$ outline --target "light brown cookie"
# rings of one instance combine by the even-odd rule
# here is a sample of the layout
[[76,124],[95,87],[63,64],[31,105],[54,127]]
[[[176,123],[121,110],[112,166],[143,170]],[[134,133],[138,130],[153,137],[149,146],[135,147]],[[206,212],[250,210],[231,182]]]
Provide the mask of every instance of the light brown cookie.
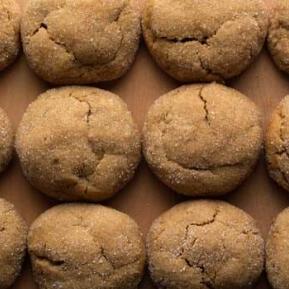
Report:
[[163,70],[176,79],[185,82],[207,82],[215,80],[219,81],[232,78],[240,74],[251,64],[262,48],[267,32],[268,21],[267,10],[262,0],[244,0],[240,1],[232,0],[208,0],[204,1],[196,0],[184,0],[180,1],[170,0],[147,0],[142,21],[143,32],[147,46],[155,60]]
[[72,86],[49,90],[43,94],[28,107],[18,128],[16,139],[16,147],[21,163],[24,174],[33,186],[49,196],[61,200],[82,200],[97,201],[109,198],[121,189],[133,176],[140,159],[140,138],[139,133],[126,104],[118,96],[106,91],[96,88]]
[[6,113],[3,109],[0,108],[0,173],[6,168],[8,164],[11,159],[13,150],[13,144],[14,138],[12,126],[10,121]]
[[274,5],[275,4],[271,14],[270,20],[269,31],[267,40],[268,48],[270,52],[275,63],[279,69],[285,72],[289,73],[289,1],[285,0],[278,0],[274,1]]
[[271,285],[274,289],[289,289],[289,225],[289,209],[287,208],[279,214],[274,222],[271,227],[267,241],[266,250],[266,266],[267,276],[269,281]]
[[25,222],[22,218],[16,211],[13,205],[3,199],[0,199],[0,266],[0,289],[4,289],[9,288],[14,282],[20,273],[25,254],[26,249],[26,245],[27,229]]
[[268,126],[266,137],[266,152],[267,166],[270,176],[281,186],[286,190],[289,191],[289,96],[286,96],[280,103],[274,111],[272,115],[271,120]]
[[140,15],[137,0],[81,0],[77,1],[71,0],[30,0],[24,12],[21,28],[23,47],[30,66],[39,76],[50,83],[59,84],[86,84],[117,79],[126,73],[132,64],[139,44],[140,30]]
[[67,204],[54,207],[43,214],[32,224],[28,237],[28,247],[32,264],[34,278],[40,289],[135,289],[142,278],[145,262],[145,251],[143,239],[137,224],[128,216],[113,209],[98,205],[80,204]]
[[19,32],[20,28],[20,9],[16,1],[12,0],[0,0],[0,24],[1,22],[0,29],[0,71],[1,71],[11,64],[15,59],[18,54],[20,46]]
[[233,190],[246,179],[256,164],[262,144],[262,135],[261,120],[259,111],[253,102],[242,94],[235,90],[218,84],[211,84],[183,86],[164,95],[155,101],[147,114],[143,130],[143,151],[146,159],[153,171],[167,186],[180,193],[190,196],[213,196],[225,194]]
[[263,269],[264,257],[264,243],[259,231],[253,219],[243,211],[225,202],[200,200],[182,203],[174,207],[159,217],[153,224],[149,232],[147,240],[147,247],[151,277],[159,288],[174,289],[207,289],[211,288],[218,289],[241,289],[251,287],[258,279]]

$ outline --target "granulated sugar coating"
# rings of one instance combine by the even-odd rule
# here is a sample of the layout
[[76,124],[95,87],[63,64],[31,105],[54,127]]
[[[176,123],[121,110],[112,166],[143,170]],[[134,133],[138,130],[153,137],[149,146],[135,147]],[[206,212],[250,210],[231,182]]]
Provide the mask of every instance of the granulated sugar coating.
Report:
[[262,145],[262,133],[260,113],[254,103],[244,95],[233,89],[217,84],[211,84],[183,86],[157,99],[148,112],[143,129],[143,149],[146,160],[154,172],[167,186],[180,193],[190,196],[213,196],[225,194],[236,188],[252,171],[257,161]]
[[288,208],[281,212],[278,216],[272,226],[268,238],[266,248],[266,266],[267,276],[269,281],[274,289],[289,289],[289,257],[288,253],[289,249],[289,210]]
[[55,207],[47,211],[38,218],[31,227],[28,238],[28,250],[31,258],[34,278],[40,289],[136,289],[143,275],[145,260],[145,251],[143,239],[137,224],[128,216],[113,209],[91,204],[68,204]]
[[140,15],[137,0],[30,0],[24,12],[21,30],[24,50],[30,66],[40,77],[49,82],[56,84],[86,84],[112,80],[121,77],[130,67],[134,59],[139,44],[140,30]]
[[0,24],[1,22],[0,29],[0,71],[4,69],[14,61],[18,53],[20,45],[19,35],[20,25],[20,9],[16,1],[12,0],[0,0]]
[[274,2],[275,6],[271,15],[268,38],[268,47],[274,61],[279,68],[283,71],[289,73],[289,1],[285,0],[275,0]]
[[231,0],[147,0],[142,22],[144,37],[151,54],[163,70],[176,79],[185,82],[207,82],[215,80],[220,81],[234,77],[240,74],[250,65],[261,50],[267,33],[268,19],[266,7],[262,0],[245,0],[239,1]]
[[270,123],[267,130],[266,141],[266,150],[267,166],[271,177],[281,186],[286,190],[289,191],[289,146],[288,148],[289,140],[289,96],[286,96],[281,102],[278,106],[273,113]]
[[14,139],[12,126],[10,121],[6,113],[3,109],[0,108],[0,172],[2,172],[7,166],[10,160],[11,160],[13,148],[13,143]]
[[264,257],[264,243],[259,231],[253,219],[243,211],[225,202],[202,200],[182,203],[174,207],[165,213],[154,222],[148,235],[147,246],[151,277],[160,288],[175,289],[207,289],[211,288],[218,289],[246,289],[252,286],[258,279],[263,269]]
[[26,244],[27,228],[25,223],[23,219],[19,215],[16,211],[13,205],[3,199],[0,199],[0,266],[0,289],[4,289],[9,288],[14,282],[20,273],[26,249]]
[[56,89],[52,89],[43,94],[28,107],[19,126],[16,138],[16,147],[21,163],[24,174],[33,186],[49,196],[61,200],[81,200],[98,201],[111,197],[122,188],[133,176],[141,156],[140,135],[125,102],[116,95],[100,89],[85,87],[64,87]]

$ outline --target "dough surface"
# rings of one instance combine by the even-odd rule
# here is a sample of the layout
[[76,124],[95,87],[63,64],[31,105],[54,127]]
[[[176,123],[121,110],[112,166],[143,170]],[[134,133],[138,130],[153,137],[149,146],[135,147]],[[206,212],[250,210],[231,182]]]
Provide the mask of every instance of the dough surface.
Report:
[[11,64],[14,61],[18,54],[20,46],[19,32],[20,30],[20,9],[16,1],[12,0],[0,0],[0,24],[1,22],[0,29],[0,71],[1,71]]
[[136,289],[142,277],[145,263],[145,251],[143,239],[137,224],[127,215],[110,208],[89,204],[65,204],[53,208],[45,212],[32,225],[28,237],[28,248],[32,264],[34,278],[40,289]]
[[42,79],[54,84],[86,84],[114,80],[125,74],[132,64],[139,44],[140,32],[140,13],[136,0],[52,0],[30,0],[25,10],[22,21],[21,31],[24,50],[30,66]]
[[262,0],[244,0],[240,1],[232,0],[207,0],[203,1],[197,0],[147,0],[142,21],[143,32],[147,46],[155,60],[164,71],[177,80],[185,82],[199,82],[222,81],[239,75],[250,65],[259,53],[263,46],[267,32],[268,18],[266,6]]
[[241,289],[251,287],[258,279],[263,269],[264,257],[264,242],[254,220],[245,212],[225,202],[200,200],[182,203],[174,207],[159,217],[153,224],[148,235],[147,244],[149,267],[153,280],[159,288],[176,289]]
[[14,282],[20,273],[26,250],[26,246],[27,228],[26,224],[22,217],[16,212],[15,208],[12,204],[5,200],[0,198],[0,265],[0,289],[8,289]]
[[57,199],[74,201],[78,200],[99,201],[111,197],[122,188],[133,176],[141,156],[140,136],[136,125],[124,101],[114,94],[97,88],[71,86],[49,90],[41,95],[28,107],[18,128],[16,139],[16,147],[21,163],[24,174],[33,186],[49,196]]
[[257,161],[262,145],[262,135],[261,120],[259,111],[253,102],[242,94],[235,90],[218,84],[211,84],[183,86],[164,95],[155,101],[147,114],[143,130],[143,152],[148,163],[158,178],[175,191],[190,196],[215,196],[225,194],[233,190],[246,179],[253,169]]

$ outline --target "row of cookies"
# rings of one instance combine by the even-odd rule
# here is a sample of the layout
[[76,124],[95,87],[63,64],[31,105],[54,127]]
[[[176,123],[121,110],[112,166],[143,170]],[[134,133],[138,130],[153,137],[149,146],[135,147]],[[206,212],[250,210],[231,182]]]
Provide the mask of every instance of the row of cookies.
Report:
[[[50,197],[63,201],[100,201],[111,197],[121,190],[133,177],[141,158],[141,141],[145,159],[156,176],[165,184],[176,192],[189,196],[197,197],[219,196],[233,191],[252,173],[259,156],[263,142],[261,114],[255,104],[247,97],[234,89],[215,83],[186,85],[176,89],[158,98],[148,111],[143,128],[142,139],[131,114],[123,100],[116,95],[98,88],[70,86],[48,90],[29,105],[19,125],[16,135],[16,148],[24,175],[35,188]],[[289,97],[283,100],[274,113],[266,135],[266,152],[269,171],[272,177],[284,188],[289,191],[289,166],[288,149],[289,132],[288,128],[289,114]],[[11,156],[13,141],[12,130],[6,115],[1,112],[1,144],[0,157],[2,170]]]
[[[21,22],[21,35],[24,52],[32,70],[43,79],[51,83],[60,85],[96,83],[116,79],[125,74],[133,63],[139,44],[142,23],[143,35],[151,55],[163,70],[176,79],[186,82],[201,82],[222,81],[239,75],[250,65],[262,49],[269,27],[268,46],[273,58],[280,69],[289,72],[289,53],[288,46],[289,38],[288,25],[289,5],[287,1],[278,0],[269,20],[268,10],[262,0],[248,0],[238,1],[232,0],[200,2],[163,0],[159,1],[148,0],[143,11],[143,17],[140,17],[140,9],[137,0],[83,1],[30,0],[24,11]],[[14,60],[19,50],[20,11],[14,0],[0,0],[0,18],[1,22],[0,37],[0,71]]]
[[265,258],[268,278],[274,289],[287,289],[288,279],[287,253],[289,249],[289,209],[284,210],[277,218],[271,227],[265,251],[264,241],[254,219],[242,210],[225,202],[202,200],[180,203],[163,214],[153,222],[148,234],[145,247],[142,235],[137,224],[126,214],[100,205],[79,203],[58,205],[45,212],[34,221],[27,233],[27,225],[9,202],[0,199],[0,216],[1,220],[0,237],[1,242],[0,253],[0,285],[2,289],[8,289],[20,273],[26,250],[26,238],[28,233],[27,244],[33,271],[33,277],[40,289],[86,289],[99,288],[135,289],[142,279],[147,258],[151,277],[159,288],[179,289],[236,288],[248,288],[255,284],[263,271]]

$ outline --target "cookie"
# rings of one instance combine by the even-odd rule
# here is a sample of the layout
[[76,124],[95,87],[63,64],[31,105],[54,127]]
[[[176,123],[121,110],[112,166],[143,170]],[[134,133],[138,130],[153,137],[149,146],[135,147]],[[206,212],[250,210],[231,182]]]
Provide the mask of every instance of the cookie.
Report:
[[286,96],[280,103],[274,111],[267,129],[266,138],[266,154],[267,166],[270,176],[282,187],[289,192],[289,96]]
[[262,133],[260,113],[254,103],[238,91],[218,84],[211,84],[183,86],[164,95],[155,101],[147,114],[143,130],[143,149],[144,155],[149,165],[158,178],[168,186],[179,193],[190,196],[213,196],[226,194],[234,189],[245,180],[252,171],[257,161],[262,145]]
[[18,128],[16,139],[16,147],[24,174],[33,186],[50,197],[60,200],[73,201],[79,200],[98,201],[111,197],[122,188],[133,176],[141,157],[140,136],[136,125],[125,103],[118,96],[106,91],[95,88],[72,86],[49,90],[40,96],[28,107]]
[[13,205],[3,199],[0,199],[0,265],[0,288],[5,289],[9,288],[14,282],[20,273],[26,250],[26,245],[27,227],[23,219],[16,211]]
[[86,84],[114,80],[125,74],[133,63],[139,43],[140,33],[140,15],[137,0],[82,0],[78,1],[52,0],[30,0],[24,12],[21,28],[21,32],[24,50],[29,64],[38,76],[47,81],[54,84]]
[[284,72],[289,73],[289,2],[285,0],[276,0],[274,3],[274,7],[270,17],[270,22],[267,41],[268,49],[277,67]]
[[266,246],[266,266],[267,276],[272,288],[277,289],[285,289],[289,288],[289,269],[288,265],[289,257],[288,259],[289,245],[289,210],[288,208],[280,213],[272,225],[269,234]]
[[147,46],[155,60],[162,69],[172,77],[182,82],[199,82],[222,81],[239,75],[250,65],[259,53],[263,46],[267,32],[268,22],[267,9],[262,0],[245,0],[241,1],[229,0],[209,0],[205,1],[189,0],[180,1],[168,0],[147,0],[142,21],[143,33]]
[[12,0],[0,0],[0,24],[1,22],[0,31],[0,71],[1,71],[11,64],[14,61],[18,54],[20,46],[20,39],[19,35],[20,27],[20,9],[16,1]]
[[239,288],[248,288],[256,282],[263,270],[264,254],[264,243],[254,220],[245,212],[225,202],[200,200],[182,203],[174,207],[159,217],[153,224],[148,234],[147,245],[150,274],[158,288],[177,289],[204,289],[213,288],[218,289]]
[[6,113],[3,109],[0,108],[0,172],[2,172],[6,168],[12,157],[13,148],[14,136],[14,135],[11,123]]
[[128,216],[113,209],[98,205],[86,204],[67,204],[54,207],[43,214],[32,224],[28,237],[28,248],[31,259],[34,278],[40,289],[131,289],[135,289],[141,280],[143,274],[145,261],[145,252],[143,239],[137,224]]

